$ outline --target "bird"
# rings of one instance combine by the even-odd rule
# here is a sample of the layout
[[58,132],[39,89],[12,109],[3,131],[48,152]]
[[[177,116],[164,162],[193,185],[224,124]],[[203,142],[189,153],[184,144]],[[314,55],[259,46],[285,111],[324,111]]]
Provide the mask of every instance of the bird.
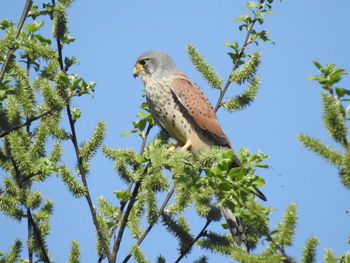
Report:
[[[232,148],[229,140],[222,128],[219,122],[214,109],[206,96],[195,83],[190,80],[184,73],[179,70],[169,55],[162,51],[158,50],[152,50],[142,54],[138,57],[134,66],[133,76],[141,79],[145,88],[146,99],[149,106],[150,113],[157,124],[169,134],[176,142],[175,146],[190,151],[196,156],[205,150],[211,147],[216,146]],[[231,209],[221,206],[220,210],[236,243],[239,245],[246,242],[246,238],[241,219],[233,215]],[[230,168],[242,166],[239,160],[236,156]],[[256,194],[264,200],[266,198],[258,189]]]

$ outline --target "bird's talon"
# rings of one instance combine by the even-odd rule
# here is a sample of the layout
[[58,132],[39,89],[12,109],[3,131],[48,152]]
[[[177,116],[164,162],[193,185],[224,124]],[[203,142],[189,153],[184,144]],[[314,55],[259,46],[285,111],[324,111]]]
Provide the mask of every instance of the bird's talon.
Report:
[[175,151],[176,149],[177,148],[173,145],[169,147],[168,150],[171,151]]
[[184,150],[188,150],[191,146],[191,143],[189,142],[188,142],[180,149]]
[[183,144],[177,143],[176,144],[169,147],[168,150],[171,151],[175,151],[177,147],[179,147]]

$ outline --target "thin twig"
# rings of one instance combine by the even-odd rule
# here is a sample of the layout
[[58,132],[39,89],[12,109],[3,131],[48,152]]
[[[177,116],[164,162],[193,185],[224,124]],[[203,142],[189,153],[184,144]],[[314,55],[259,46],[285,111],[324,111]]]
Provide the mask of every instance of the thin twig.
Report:
[[147,128],[146,131],[146,132],[143,138],[142,143],[140,150],[140,154],[141,156],[144,152],[148,137],[149,134],[154,125],[150,123],[149,123]]
[[[32,235],[33,230],[32,223],[31,225],[30,220],[27,220],[28,235],[27,236],[28,243],[29,245],[29,241],[32,239],[33,233]],[[28,255],[29,260],[28,258],[29,263],[33,263],[33,252],[32,247],[27,245]],[[27,215],[28,215],[30,211],[29,212],[29,208],[27,208]]]
[[192,247],[203,235],[207,228],[211,222],[211,220],[207,219],[207,220],[201,231],[198,234],[189,245],[183,252],[182,250],[180,255],[174,263],[177,263],[181,261],[183,257],[187,254]]
[[246,36],[238,56],[227,80],[224,87],[221,91],[216,105],[215,107],[215,111],[216,113],[221,106],[222,106],[222,102],[223,98],[226,93],[228,88],[232,82],[231,79],[231,74],[239,67],[240,63],[239,63],[241,58],[243,55],[246,48],[250,42],[249,42],[253,27],[256,21],[256,14],[254,18],[248,27]]
[[[142,139],[142,144],[140,150],[140,154],[142,155],[144,151],[148,137],[149,133],[153,126],[154,125],[149,125],[147,128],[145,135]],[[128,200],[124,201],[121,201],[120,204],[120,213],[122,216],[125,207],[128,201]],[[119,221],[119,218],[114,224],[114,225],[110,233],[109,237],[111,238],[113,235],[118,225]],[[133,187],[133,183],[130,183],[128,187],[127,192],[131,193],[132,187]]]
[[[109,238],[110,240],[113,236],[115,232],[118,227],[120,218],[121,218],[124,211],[124,209],[127,203],[127,201],[121,201],[120,204],[120,214],[116,221],[115,221],[113,226],[111,230],[110,229]],[[132,190],[133,183],[130,183],[128,187],[127,192],[131,193],[131,188]],[[104,255],[101,255],[98,260],[98,261],[96,262],[101,263],[104,258]]]
[[39,244],[39,246],[41,250],[43,258],[42,260],[47,263],[49,263],[51,262],[48,256],[43,239],[42,238],[41,232],[39,228],[34,220],[30,210],[31,209],[27,208],[27,214],[29,222],[33,227],[33,232]]
[[283,262],[286,263],[295,263],[295,260],[288,256],[285,251],[283,247],[277,244],[276,243],[272,237],[268,232],[267,234],[265,234],[267,238],[267,241],[271,242],[271,243],[281,254],[284,259]]
[[18,184],[21,188],[23,184],[24,183],[30,179],[38,175],[42,174],[41,172],[38,172],[34,173],[22,178],[18,183]]
[[[50,116],[53,112],[57,111],[59,109],[53,108],[50,109],[42,113],[37,116],[30,118],[27,119],[26,122],[25,122],[14,127],[0,134],[0,138],[4,137],[10,133],[17,130],[22,128],[26,126],[27,127],[31,125],[31,123],[42,118],[46,116]],[[65,100],[67,105],[71,98],[80,95],[76,93],[71,93]]]
[[[23,10],[22,15],[19,22],[16,34],[16,37],[17,39],[21,31],[25,21],[31,8],[33,2],[31,1],[33,0],[27,0]],[[2,82],[5,72],[11,57],[15,50],[13,49],[15,48],[10,48],[7,53],[6,56],[5,60],[1,68],[0,75],[0,83]]]
[[[114,225],[111,231],[110,230],[109,238],[111,238],[114,234],[116,229],[117,229],[119,222],[120,217],[119,217],[114,224]],[[121,201],[120,204],[120,215],[122,215],[124,211],[124,209],[127,203],[127,201]],[[133,185],[134,184],[130,183],[127,190],[126,191],[126,192],[131,193],[132,187]]]
[[[159,209],[157,218],[158,220],[159,216],[163,214],[165,208],[172,196],[174,192],[175,188],[173,187],[169,192],[160,208]],[[134,245],[140,245],[153,227],[157,220],[154,220],[153,222],[149,224],[149,225],[141,236]],[[122,262],[122,263],[126,263],[131,258],[132,254],[130,251],[128,254]]]
[[[113,249],[111,255],[112,262],[115,262],[117,257],[124,231],[126,227],[131,210],[133,206],[136,201],[139,190],[141,186],[142,179],[141,179],[135,183],[135,186],[132,195],[130,199],[126,210],[121,223],[117,237],[117,238],[113,246]],[[144,173],[146,173],[148,169],[147,170],[147,166]]]
[[[60,39],[57,38],[56,40],[58,53],[59,57],[58,55],[58,60],[60,67],[61,70],[65,73],[66,73],[66,71],[64,67],[62,51],[63,49],[63,47]],[[55,7],[56,5],[56,1],[54,0],[50,1],[52,2],[52,6]]]
[[12,128],[11,129],[0,134],[0,138],[1,138],[7,135],[13,131],[15,131],[19,129],[29,125],[33,122],[46,116],[51,114],[54,110],[55,109],[50,109],[39,115],[38,116],[27,119],[26,122],[23,123]]
[[86,175],[86,173],[83,167],[83,161],[80,154],[80,150],[78,144],[77,136],[76,134],[74,122],[71,111],[69,102],[66,107],[67,111],[68,118],[72,134],[71,139],[75,151],[76,157],[78,164],[78,169],[84,186],[86,190],[85,197],[88,203],[93,222],[95,226],[97,234],[100,240],[103,250],[107,257],[110,263],[114,262],[110,260],[110,254],[108,245],[105,239],[98,221],[96,211],[93,204],[88,185]]
[[[111,258],[115,261],[118,253],[125,228],[127,224],[130,213],[133,206],[137,199],[137,196],[142,183],[143,177],[143,175],[135,184],[133,192],[128,204],[127,208],[123,217],[116,240],[115,240],[111,254]],[[140,152],[141,156],[144,152],[149,133],[153,127],[153,124],[148,124],[145,134],[143,138],[141,147]],[[143,173],[146,174],[148,169],[148,168],[147,165]]]

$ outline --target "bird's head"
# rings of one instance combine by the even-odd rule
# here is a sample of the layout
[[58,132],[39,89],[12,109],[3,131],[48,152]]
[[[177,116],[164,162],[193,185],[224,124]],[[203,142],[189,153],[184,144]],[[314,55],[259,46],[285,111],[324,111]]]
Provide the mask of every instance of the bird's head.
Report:
[[141,79],[145,81],[147,79],[153,77],[164,77],[170,74],[173,74],[178,71],[175,65],[170,56],[163,52],[158,50],[153,50],[145,53],[140,56],[137,60],[135,64],[133,73],[134,77],[141,77]]

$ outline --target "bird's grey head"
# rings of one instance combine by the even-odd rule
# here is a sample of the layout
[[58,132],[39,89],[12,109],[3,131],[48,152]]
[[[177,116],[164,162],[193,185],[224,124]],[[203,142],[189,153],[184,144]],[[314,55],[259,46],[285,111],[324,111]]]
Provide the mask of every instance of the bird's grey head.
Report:
[[164,77],[170,74],[173,74],[178,71],[175,65],[170,56],[162,51],[158,50],[153,50],[147,52],[143,54],[137,59],[135,64],[133,73],[134,77],[140,76],[144,80],[151,77]]

